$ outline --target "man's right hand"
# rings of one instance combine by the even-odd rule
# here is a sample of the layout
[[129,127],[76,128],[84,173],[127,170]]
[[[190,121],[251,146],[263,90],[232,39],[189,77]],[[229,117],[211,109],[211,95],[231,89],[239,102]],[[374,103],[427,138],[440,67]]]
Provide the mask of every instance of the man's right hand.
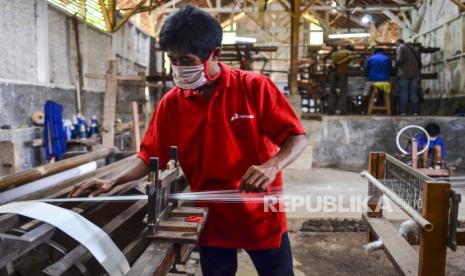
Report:
[[108,192],[112,190],[114,186],[114,181],[112,180],[107,180],[95,178],[92,178],[75,185],[69,194],[69,197],[77,197],[83,193],[87,191],[89,193],[90,191],[89,197],[93,197],[99,195],[99,194]]

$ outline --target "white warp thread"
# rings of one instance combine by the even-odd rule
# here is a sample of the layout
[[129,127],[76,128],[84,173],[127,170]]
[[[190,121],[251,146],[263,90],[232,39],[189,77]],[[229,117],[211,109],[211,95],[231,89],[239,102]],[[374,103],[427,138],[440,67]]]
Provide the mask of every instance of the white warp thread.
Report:
[[42,202],[32,201],[24,201],[20,202],[14,202],[0,206],[0,213],[8,213],[17,214],[45,222],[54,226],[73,238],[88,249],[95,258],[103,267],[109,275],[116,276],[127,274],[130,268],[129,264],[125,257],[118,247],[114,244],[110,237],[101,229],[80,215],[72,211]]

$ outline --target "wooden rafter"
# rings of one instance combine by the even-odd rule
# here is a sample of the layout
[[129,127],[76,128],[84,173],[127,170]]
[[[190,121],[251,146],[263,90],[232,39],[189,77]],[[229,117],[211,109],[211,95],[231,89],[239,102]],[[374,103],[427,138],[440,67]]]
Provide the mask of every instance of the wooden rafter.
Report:
[[113,28],[113,22],[111,21],[109,13],[104,0],[99,0],[99,4],[100,8],[101,11],[105,21],[105,27],[106,31],[111,31]]
[[308,11],[312,5],[313,5],[318,1],[316,0],[310,0],[304,8],[302,8],[301,12],[302,14]]
[[115,32],[120,29],[129,18],[136,13],[139,9],[143,7],[143,5],[148,1],[146,0],[142,0],[126,14],[124,16],[113,29],[112,31]]

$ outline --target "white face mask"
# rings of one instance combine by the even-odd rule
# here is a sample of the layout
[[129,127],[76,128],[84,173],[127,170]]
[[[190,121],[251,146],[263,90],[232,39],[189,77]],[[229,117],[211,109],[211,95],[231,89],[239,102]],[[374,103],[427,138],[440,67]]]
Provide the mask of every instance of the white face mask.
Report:
[[191,90],[196,89],[205,85],[209,82],[205,74],[205,69],[204,64],[193,66],[182,66],[172,65],[173,77],[174,84],[179,87],[183,89]]

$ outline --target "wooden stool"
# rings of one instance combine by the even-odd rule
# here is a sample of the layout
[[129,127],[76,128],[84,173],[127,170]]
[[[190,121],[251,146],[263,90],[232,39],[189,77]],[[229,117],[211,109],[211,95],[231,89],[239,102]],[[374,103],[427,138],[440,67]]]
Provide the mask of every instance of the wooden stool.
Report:
[[[377,86],[376,83],[373,83],[370,92],[368,110],[367,115],[372,115],[374,111],[378,111],[383,112],[387,115],[391,115],[391,109],[390,92],[387,92]],[[380,93],[383,93],[384,99],[384,105],[378,106],[374,103]]]

